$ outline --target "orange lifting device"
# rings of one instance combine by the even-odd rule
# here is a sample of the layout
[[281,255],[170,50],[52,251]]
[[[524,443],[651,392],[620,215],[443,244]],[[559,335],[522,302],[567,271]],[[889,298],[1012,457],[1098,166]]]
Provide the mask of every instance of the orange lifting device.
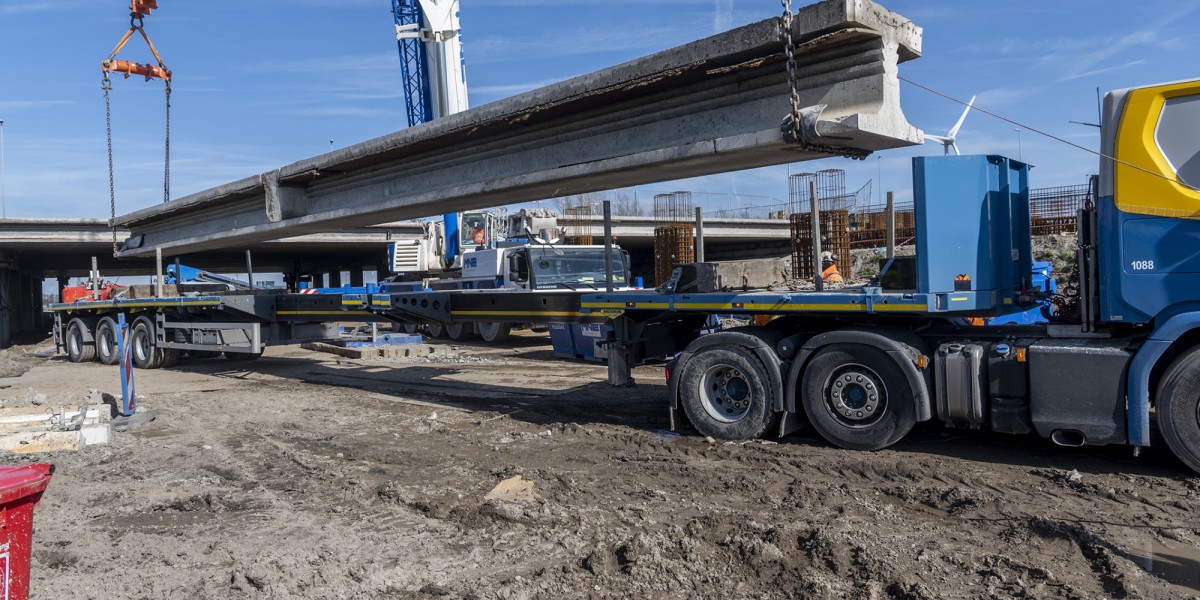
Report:
[[[130,0],[130,27],[109,55],[102,63],[103,78],[102,85],[105,101],[108,152],[111,222],[113,233],[113,251],[115,256],[118,249],[117,244],[114,171],[113,160],[110,97],[111,86],[110,73],[122,73],[126,79],[132,75],[144,76],[145,80],[160,79],[165,83],[166,105],[164,188],[164,203],[170,199],[170,119],[171,73],[143,28],[143,19],[159,7],[157,0]],[[132,37],[135,32],[139,33],[147,44],[157,64],[144,64],[117,59],[116,57]]]
[[[156,49],[143,28],[143,17],[150,15],[153,10],[158,8],[157,0],[132,0],[130,7],[131,24],[129,29],[120,40],[107,58],[101,64],[107,81],[109,72],[117,72],[124,73],[126,78],[133,74],[142,75],[148,81],[152,78],[161,79],[169,83],[171,77],[171,73],[162,60]],[[143,37],[157,62],[157,66],[150,64],[142,64],[116,59],[117,55],[131,38],[135,31]]]

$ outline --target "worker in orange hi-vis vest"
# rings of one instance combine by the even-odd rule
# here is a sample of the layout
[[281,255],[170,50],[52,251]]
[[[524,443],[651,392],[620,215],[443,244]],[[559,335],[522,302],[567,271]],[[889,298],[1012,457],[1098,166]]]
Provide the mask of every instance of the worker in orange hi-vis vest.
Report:
[[822,271],[821,276],[823,281],[827,283],[840,283],[844,281],[838,269],[836,262],[837,256],[827,251],[821,253],[822,263]]

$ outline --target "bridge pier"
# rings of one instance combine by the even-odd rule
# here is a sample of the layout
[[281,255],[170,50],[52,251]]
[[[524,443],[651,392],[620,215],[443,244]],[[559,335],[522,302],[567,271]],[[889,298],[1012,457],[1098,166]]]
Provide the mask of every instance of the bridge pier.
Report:
[[38,332],[45,325],[42,313],[41,274],[20,270],[18,253],[4,252],[0,254],[0,348],[6,348],[12,345],[14,335]]

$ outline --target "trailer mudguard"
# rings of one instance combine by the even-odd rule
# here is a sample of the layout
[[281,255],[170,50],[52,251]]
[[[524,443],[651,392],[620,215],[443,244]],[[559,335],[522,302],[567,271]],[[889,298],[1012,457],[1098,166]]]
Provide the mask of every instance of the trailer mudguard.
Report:
[[1200,328],[1200,312],[1181,312],[1170,317],[1153,331],[1149,339],[1139,348],[1130,365],[1128,375],[1127,422],[1128,444],[1135,446],[1150,446],[1149,415],[1151,373],[1162,357],[1175,342],[1189,332]]
[[672,376],[668,383],[669,405],[671,412],[672,428],[675,422],[674,414],[679,405],[678,374],[695,353],[704,348],[717,345],[729,345],[740,346],[752,351],[762,361],[772,381],[768,384],[771,391],[773,408],[776,412],[784,410],[783,392],[782,363],[774,348],[765,337],[773,335],[772,330],[763,329],[761,337],[759,331],[751,332],[742,329],[719,332],[702,336],[695,340],[670,363]]
[[924,373],[916,367],[917,356],[928,355],[923,342],[912,333],[893,329],[849,329],[837,330],[819,334],[811,338],[800,348],[792,362],[785,385],[786,389],[784,410],[795,413],[798,409],[796,399],[801,374],[805,365],[813,354],[822,347],[837,343],[853,343],[880,348],[892,357],[905,375],[914,393],[916,416],[918,421],[926,421],[932,418],[932,407],[929,390],[928,370]]

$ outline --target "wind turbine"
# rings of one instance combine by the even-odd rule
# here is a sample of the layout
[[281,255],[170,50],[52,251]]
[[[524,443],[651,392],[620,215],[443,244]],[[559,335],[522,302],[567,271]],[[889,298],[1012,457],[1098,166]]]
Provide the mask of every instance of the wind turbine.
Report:
[[965,109],[955,125],[951,128],[946,136],[940,136],[929,134],[925,135],[926,141],[934,140],[941,143],[944,148],[945,155],[949,155],[952,149],[955,155],[960,155],[959,149],[956,145],[956,136],[973,104],[975,97],[973,95]]

